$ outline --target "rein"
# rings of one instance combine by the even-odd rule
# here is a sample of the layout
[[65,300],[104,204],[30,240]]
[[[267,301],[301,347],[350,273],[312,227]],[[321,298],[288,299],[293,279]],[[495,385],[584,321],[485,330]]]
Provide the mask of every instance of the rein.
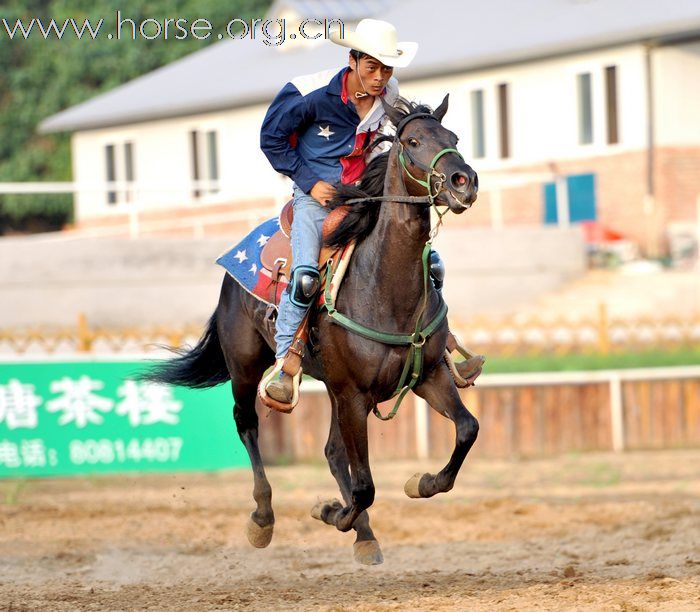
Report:
[[[363,325],[338,312],[330,288],[331,266],[327,267],[324,295],[324,306],[333,322],[361,336],[381,343],[398,346],[409,346],[408,355],[396,389],[391,397],[397,397],[394,408],[384,417],[375,405],[372,412],[382,421],[390,420],[395,416],[404,397],[418,383],[422,376],[424,355],[423,348],[427,340],[441,325],[447,314],[447,305],[441,297],[439,310],[428,324],[423,328],[423,318],[427,308],[429,273],[428,262],[434,236],[446,212],[439,212],[435,200],[442,191],[446,178],[445,174],[436,171],[435,167],[438,161],[446,154],[455,153],[464,159],[455,148],[444,148],[435,155],[428,166],[415,159],[399,140],[401,132],[408,122],[421,117],[439,120],[430,113],[419,113],[405,117],[400,121],[397,127],[393,145],[398,147],[399,161],[404,171],[409,177],[427,190],[427,196],[381,196],[354,198],[344,203],[349,204],[373,201],[412,204],[426,204],[434,209],[438,217],[438,222],[424,246],[421,257],[423,273],[423,296],[420,308],[416,317],[416,322],[413,334],[399,334],[378,331]],[[407,167],[405,156],[409,158],[410,163],[426,172],[425,180],[414,177]]]

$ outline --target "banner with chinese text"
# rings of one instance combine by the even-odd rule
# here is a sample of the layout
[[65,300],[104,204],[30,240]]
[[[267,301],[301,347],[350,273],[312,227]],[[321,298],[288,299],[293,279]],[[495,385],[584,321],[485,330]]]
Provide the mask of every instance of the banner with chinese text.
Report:
[[238,437],[232,415],[233,402],[230,385],[226,384],[208,390],[195,390],[135,381],[135,375],[145,367],[144,362],[87,360],[0,363],[0,477],[61,475],[135,471],[209,470],[249,466],[247,454]]

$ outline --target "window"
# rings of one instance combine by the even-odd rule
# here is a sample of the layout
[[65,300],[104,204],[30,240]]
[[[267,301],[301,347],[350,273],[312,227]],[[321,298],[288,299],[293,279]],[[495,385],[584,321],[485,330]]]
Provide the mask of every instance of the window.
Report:
[[126,186],[125,193],[125,201],[132,201],[134,195],[132,188],[135,177],[134,173],[133,144],[132,142],[124,142],[124,158]]
[[209,171],[208,179],[213,183],[211,189],[212,193],[218,191],[218,187],[216,184],[219,178],[218,163],[218,155],[217,134],[214,130],[207,132],[208,167]]
[[[116,179],[115,148],[113,144],[109,144],[105,146],[106,178],[107,183],[114,183]],[[116,190],[111,189],[107,191],[107,202],[109,205],[113,205],[117,203],[117,194]]]
[[579,137],[579,144],[591,144],[593,140],[592,94],[591,77],[591,73],[582,73],[577,76],[578,99]]
[[617,70],[615,65],[605,67],[606,101],[607,129],[607,144],[616,144],[619,142],[618,127],[617,99]]
[[498,111],[500,131],[500,157],[503,159],[510,157],[509,121],[508,94],[508,86],[505,82],[498,85]]
[[474,158],[481,158],[485,157],[485,140],[484,117],[484,111],[483,90],[473,90],[470,95],[471,107],[472,148],[472,153]]
[[106,193],[108,205],[115,205],[121,202],[128,202],[133,200],[133,184],[135,180],[134,159],[134,147],[132,142],[124,142],[123,146],[119,147],[113,143],[105,145],[105,154],[106,180],[108,184],[108,188]]
[[[205,193],[216,193],[218,189],[219,171],[218,148],[218,136],[216,131],[209,131],[203,134],[196,130],[191,130],[190,135],[191,164],[193,185],[193,198],[198,198]],[[203,174],[206,169],[206,176]]]
[[195,185],[193,192],[193,197],[196,199],[202,194],[198,186],[200,179],[199,158],[200,156],[198,148],[198,134],[196,130],[190,132],[191,155],[192,173],[192,179]]

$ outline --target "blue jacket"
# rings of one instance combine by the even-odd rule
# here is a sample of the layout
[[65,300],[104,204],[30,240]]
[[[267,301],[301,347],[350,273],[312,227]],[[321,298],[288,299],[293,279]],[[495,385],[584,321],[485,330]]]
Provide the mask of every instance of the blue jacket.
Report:
[[[261,148],[275,170],[291,178],[307,194],[317,181],[323,180],[332,184],[353,182],[359,178],[365,166],[365,146],[380,126],[385,115],[379,98],[361,122],[354,105],[348,98],[346,83],[348,67],[336,73],[328,71],[297,77],[285,85],[272,102],[263,121],[260,140]],[[383,96],[386,101],[393,104],[398,95],[398,82],[392,77],[387,84]]]

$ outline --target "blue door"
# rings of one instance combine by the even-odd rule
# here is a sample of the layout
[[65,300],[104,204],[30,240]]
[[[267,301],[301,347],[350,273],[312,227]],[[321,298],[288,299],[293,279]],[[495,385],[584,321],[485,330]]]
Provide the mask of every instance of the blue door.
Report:
[[[593,173],[566,176],[569,205],[569,216],[570,222],[593,221],[597,218],[596,210],[595,177]],[[556,190],[555,182],[544,184],[544,224],[554,224],[558,223]]]

